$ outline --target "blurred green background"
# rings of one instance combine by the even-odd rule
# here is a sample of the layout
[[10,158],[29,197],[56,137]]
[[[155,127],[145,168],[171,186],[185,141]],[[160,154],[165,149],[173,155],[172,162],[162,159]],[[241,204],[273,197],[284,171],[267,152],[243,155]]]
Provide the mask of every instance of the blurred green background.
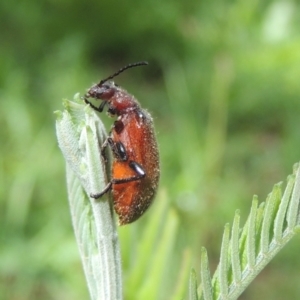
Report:
[[[137,250],[140,237],[145,239],[145,229],[163,202],[172,213],[178,225],[160,283],[164,290],[159,299],[169,299],[167,295],[176,288],[183,253],[190,253],[187,265],[199,272],[200,246],[207,246],[212,272],[217,265],[223,227],[226,222],[231,222],[236,209],[240,208],[243,222],[249,211],[253,193],[263,201],[276,182],[284,180],[292,171],[292,165],[300,159],[299,135],[300,117],[300,1],[250,1],[246,0],[230,1],[107,1],[12,1],[0,1],[0,136],[1,140],[0,155],[0,299],[88,299],[88,294],[70,220],[65,183],[64,162],[55,138],[55,110],[62,109],[61,98],[72,98],[77,91],[82,94],[94,83],[111,74],[127,63],[143,60],[149,61],[150,66],[130,70],[114,80],[135,95],[154,117],[161,154],[161,181],[157,201],[140,221],[120,229],[126,299],[133,299],[139,287],[130,282],[130,272],[136,256],[144,256]],[[295,299],[300,297],[299,272],[299,236],[281,252],[242,295],[240,299]],[[161,244],[159,238],[153,246],[153,254]],[[141,281],[156,275],[150,270]],[[169,218],[163,218],[161,224],[162,231]],[[105,121],[109,127],[112,121],[103,115]]]

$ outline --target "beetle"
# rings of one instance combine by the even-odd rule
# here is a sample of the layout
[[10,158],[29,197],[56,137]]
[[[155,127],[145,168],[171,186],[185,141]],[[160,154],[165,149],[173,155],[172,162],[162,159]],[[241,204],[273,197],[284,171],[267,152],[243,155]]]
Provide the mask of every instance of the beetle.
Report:
[[[91,87],[84,96],[84,101],[97,111],[102,112],[107,105],[107,114],[112,117],[116,117],[108,137],[104,142],[101,148],[101,153],[103,158],[107,146],[109,146],[112,152],[111,178],[104,190],[96,194],[91,194],[90,197],[97,199],[111,190],[113,200],[114,208],[119,217],[119,224],[122,225],[128,224],[136,220],[143,215],[152,202],[157,190],[160,175],[159,154],[153,123],[152,117],[146,110],[142,108],[136,98],[110,80],[117,76],[121,73],[130,68],[147,65],[147,62],[137,62],[126,66],[120,69],[115,73]],[[89,97],[102,101],[99,107],[96,106],[89,101]]]

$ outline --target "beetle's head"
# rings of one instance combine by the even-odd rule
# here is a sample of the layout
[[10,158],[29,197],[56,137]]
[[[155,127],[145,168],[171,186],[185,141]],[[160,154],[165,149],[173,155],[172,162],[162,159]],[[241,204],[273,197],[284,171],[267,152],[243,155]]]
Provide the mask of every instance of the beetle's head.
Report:
[[112,81],[108,81],[98,85],[100,84],[96,84],[91,87],[86,94],[85,97],[88,98],[101,99],[99,100],[109,101],[114,95],[117,89],[117,86]]
[[[136,106],[136,102],[132,97],[128,97],[127,92],[118,87],[113,81],[108,81],[117,76],[121,73],[130,68],[146,65],[149,63],[143,61],[127,65],[105,79],[101,80],[98,84],[93,85],[87,92],[83,98],[86,103],[91,105],[96,111],[102,112],[106,104],[108,105],[108,113],[112,115],[118,115],[126,113],[126,110]],[[95,106],[89,102],[88,98],[92,98],[96,99],[103,100],[99,108]]]

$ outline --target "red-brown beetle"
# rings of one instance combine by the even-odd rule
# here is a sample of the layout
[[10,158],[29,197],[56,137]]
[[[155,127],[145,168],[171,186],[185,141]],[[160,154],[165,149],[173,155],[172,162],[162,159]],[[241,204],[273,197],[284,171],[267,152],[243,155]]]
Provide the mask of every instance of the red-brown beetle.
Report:
[[[111,148],[113,156],[111,179],[103,191],[99,193],[89,195],[93,198],[97,199],[106,193],[111,190],[114,204],[114,208],[119,217],[119,224],[122,225],[133,222],[141,216],[151,204],[155,195],[158,185],[160,173],[159,162],[159,153],[153,125],[153,120],[150,114],[142,108],[136,99],[126,91],[109,80],[115,77],[127,69],[148,64],[147,62],[139,62],[127,65],[114,74],[94,85],[90,88],[84,97],[84,101],[97,111],[101,113],[107,104],[107,111],[110,116],[117,116],[109,135],[102,147],[102,156],[107,145]],[[88,98],[98,99],[103,101],[98,107],[89,102]]]

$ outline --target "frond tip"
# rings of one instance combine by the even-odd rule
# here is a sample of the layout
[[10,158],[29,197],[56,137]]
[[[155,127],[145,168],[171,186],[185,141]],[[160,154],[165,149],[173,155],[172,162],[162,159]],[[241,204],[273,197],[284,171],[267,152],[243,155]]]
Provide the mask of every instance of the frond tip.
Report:
[[300,200],[300,169],[299,164],[295,164],[294,173],[287,178],[287,185],[283,194],[281,184],[276,184],[271,192],[268,196],[266,201],[258,205],[257,197],[254,197],[249,215],[243,228],[240,228],[240,212],[236,211],[230,235],[230,225],[226,224],[223,236],[220,261],[212,281],[208,265],[208,258],[206,249],[202,248],[201,263],[201,285],[199,289],[199,294],[201,294],[201,299],[237,299],[251,282],[270,261],[300,230],[299,204]]

